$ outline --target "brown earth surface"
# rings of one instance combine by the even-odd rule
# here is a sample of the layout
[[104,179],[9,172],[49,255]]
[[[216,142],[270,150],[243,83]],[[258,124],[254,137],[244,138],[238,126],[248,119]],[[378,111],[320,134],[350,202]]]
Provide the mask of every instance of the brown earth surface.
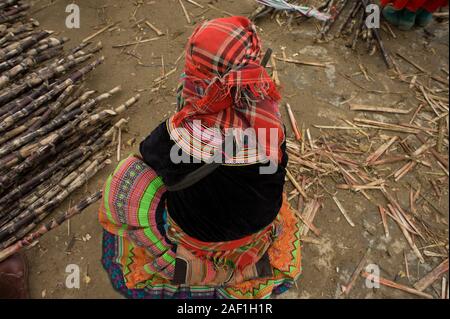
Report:
[[[182,69],[180,62],[177,70],[158,91],[142,90],[151,88],[154,80],[161,75],[161,57],[163,55],[167,70],[173,69],[195,25],[188,25],[177,0],[150,1],[84,0],[80,1],[61,0],[33,15],[43,26],[71,39],[69,48],[108,23],[120,21],[119,28],[103,34],[94,39],[103,42],[106,62],[93,73],[87,82],[90,88],[103,91],[122,84],[123,92],[109,102],[113,105],[118,105],[139,90],[143,97],[140,103],[129,111],[129,132],[124,136],[125,141],[137,137],[135,148],[128,147],[122,148],[122,157],[137,150],[137,144],[174,110],[177,78]],[[379,55],[358,54],[344,46],[344,40],[338,39],[325,43],[315,43],[316,25],[313,20],[305,21],[289,30],[286,26],[279,26],[275,20],[266,17],[257,23],[265,47],[272,47],[279,57],[284,49],[287,56],[314,62],[335,62],[326,68],[277,63],[283,88],[284,102],[289,102],[300,124],[310,127],[313,137],[321,134],[313,125],[342,125],[341,118],[352,120],[356,112],[350,112],[347,105],[340,103],[351,98],[357,103],[384,106],[391,106],[402,103],[409,108],[417,108],[418,102],[410,89],[389,73]],[[337,298],[340,285],[346,284],[370,243],[374,247],[369,260],[381,266],[383,277],[411,285],[443,260],[439,258],[427,258],[426,264],[419,264],[404,238],[393,223],[391,240],[384,239],[377,208],[363,198],[342,193],[341,199],[357,226],[352,229],[339,212],[332,200],[327,199],[314,224],[321,229],[320,245],[303,244],[303,273],[296,287],[280,298]],[[81,215],[72,220],[69,228],[65,225],[45,236],[37,245],[26,252],[29,261],[31,294],[33,298],[122,298],[113,289],[100,263],[101,253],[101,232],[96,213],[98,206],[94,205]],[[396,31],[397,39],[384,34],[385,44],[393,52],[402,52],[429,71],[443,76],[442,67],[448,70],[448,25],[434,22],[427,30],[417,29],[407,32]],[[134,21],[144,17],[167,34],[157,41],[146,43],[133,48],[143,65],[138,65],[138,58],[126,54],[111,46],[137,40],[138,30],[131,27]],[[373,290],[365,287],[364,280],[359,279],[349,297],[356,298],[414,298],[414,296],[388,288]],[[196,0],[204,5],[211,3],[218,8],[237,15],[249,15],[257,7],[254,0],[236,0],[218,1]],[[65,27],[66,5],[75,2],[81,7],[81,29],[71,30]],[[83,280],[80,289],[65,289],[66,267],[70,264],[80,265]],[[205,10],[185,3],[194,22],[224,16],[223,12],[212,9]],[[72,204],[83,195],[101,187],[116,162],[115,158],[111,167],[105,170],[83,190],[72,196]],[[443,222],[448,229],[448,183],[440,199],[428,194],[446,214]],[[341,74],[347,75],[365,88],[391,92],[396,94],[372,94],[348,81]],[[404,250],[410,262],[411,282],[399,275],[404,269]],[[360,72],[359,63],[364,65],[373,81],[367,81]],[[67,244],[73,235],[77,239],[70,253],[66,252]],[[365,230],[366,221],[376,227],[376,232],[371,234]],[[282,110],[286,125],[291,130],[284,106]],[[426,292],[440,291],[440,282]],[[145,37],[155,37],[154,33],[148,29]],[[67,201],[60,210],[67,208],[71,204]],[[48,1],[39,1],[37,7],[44,5]],[[377,119],[384,120],[384,115],[378,115]],[[141,3],[138,9],[135,2]]]

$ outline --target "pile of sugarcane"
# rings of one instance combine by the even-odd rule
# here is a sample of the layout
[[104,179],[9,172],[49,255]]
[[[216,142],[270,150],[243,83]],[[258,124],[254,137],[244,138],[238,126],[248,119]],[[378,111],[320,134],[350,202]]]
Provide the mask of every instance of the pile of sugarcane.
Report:
[[[42,234],[42,229],[51,229],[75,213],[68,213],[41,227],[38,232],[27,236],[36,226],[42,222],[66,199],[109,163],[108,147],[114,142],[117,130],[126,123],[127,119],[117,119],[117,115],[122,113],[139,100],[138,94],[116,108],[103,108],[100,103],[121,91],[119,86],[97,96],[95,91],[89,90],[84,86],[85,77],[105,60],[95,55],[102,49],[101,44],[83,43],[66,52],[63,46],[69,39],[52,36],[52,32],[39,29],[39,22],[25,18],[28,7],[22,1],[0,0],[0,256],[4,256],[5,249],[9,247],[8,255],[28,243],[27,238],[36,238],[36,234]],[[77,205],[78,212],[86,207],[85,203],[90,203],[101,196],[97,193]]]
[[284,16],[287,20],[287,25],[292,26],[293,22],[296,21],[300,22],[312,17],[322,21],[329,19],[330,15],[324,11],[328,4],[328,0],[317,5],[308,3],[313,1],[306,1],[290,0],[254,0],[260,5],[249,17],[251,20],[256,21],[264,17],[269,16],[276,19],[276,21],[282,26],[281,18]]
[[[358,46],[364,47],[370,55],[374,55],[379,50],[385,63],[388,68],[393,68],[392,60],[387,50],[384,45],[380,32],[379,26],[376,28],[369,27],[366,23],[367,14],[366,9],[370,4],[373,4],[372,0],[326,0],[318,5],[317,8],[310,6],[311,10],[314,9],[314,12],[320,12],[322,17],[327,17],[318,28],[319,29],[318,42],[324,42],[334,38],[342,37],[348,40],[346,46],[353,50],[357,50]],[[291,27],[293,20],[302,21],[310,17],[300,12],[293,12],[287,7],[298,5],[298,1],[283,1],[285,8],[280,5],[275,5],[277,1],[255,0],[259,3],[265,4],[257,9],[250,17],[253,20],[257,20],[265,16],[270,15],[275,18],[279,25],[283,25],[280,18],[282,15],[286,15],[286,24]]]
[[375,27],[371,27],[366,23],[368,16],[366,9],[369,5],[373,4],[371,0],[329,0],[327,8],[327,12],[331,14],[332,18],[322,24],[319,34],[319,40],[326,40],[328,34],[334,25],[336,25],[333,37],[344,37],[349,39],[346,46],[356,51],[359,42],[363,46],[371,56],[377,51],[380,52],[385,63],[388,68],[393,68],[392,60],[384,45],[380,32],[379,26]]

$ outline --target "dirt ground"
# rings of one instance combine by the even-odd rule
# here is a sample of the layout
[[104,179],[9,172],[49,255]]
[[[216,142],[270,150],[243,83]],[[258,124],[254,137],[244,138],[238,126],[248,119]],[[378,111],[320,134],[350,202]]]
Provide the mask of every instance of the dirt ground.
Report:
[[[95,39],[103,42],[106,62],[93,73],[87,82],[90,88],[103,91],[122,84],[123,92],[109,102],[114,105],[118,105],[139,90],[143,97],[140,103],[129,111],[129,132],[124,140],[136,137],[138,142],[134,148],[124,148],[122,156],[137,150],[138,143],[174,110],[176,85],[182,62],[178,64],[178,69],[158,92],[142,91],[151,88],[153,82],[161,73],[160,62],[163,55],[167,70],[172,69],[195,25],[188,25],[177,0],[156,1],[80,0],[60,0],[51,6],[38,12],[34,16],[46,29],[53,30],[72,39],[68,47],[72,47],[106,23],[121,21],[117,30],[105,33]],[[337,125],[341,118],[352,120],[354,116],[342,102],[352,97],[356,103],[391,106],[403,103],[410,107],[417,107],[418,102],[406,85],[391,77],[379,55],[358,54],[345,47],[342,39],[319,44],[315,42],[316,26],[312,19],[294,26],[292,30],[279,26],[274,19],[266,18],[257,23],[265,48],[270,47],[280,56],[284,47],[287,55],[314,62],[335,62],[327,68],[291,65],[278,62],[278,68],[283,86],[284,102],[290,103],[298,120],[307,127],[314,125]],[[394,233],[390,241],[381,240],[382,227],[377,227],[376,235],[370,235],[364,228],[365,220],[379,226],[376,207],[365,201],[349,197],[344,202],[356,224],[356,228],[350,228],[332,202],[328,200],[314,222],[322,230],[321,245],[305,244],[303,248],[304,270],[297,287],[280,298],[336,298],[339,285],[347,282],[370,242],[374,248],[369,260],[381,266],[384,276],[394,281],[403,269],[403,252],[406,251],[414,268],[411,272],[412,282],[420,278],[441,260],[437,258],[424,265],[418,264],[402,236]],[[122,298],[113,289],[100,263],[101,253],[101,229],[97,221],[97,204],[71,222],[70,228],[63,226],[49,234],[26,253],[29,261],[31,294],[33,298]],[[426,31],[418,29],[408,32],[396,31],[397,40],[384,34],[385,44],[393,52],[400,51],[430,71],[443,75],[440,69],[444,66],[448,71],[448,24],[441,25],[434,23]],[[135,50],[144,65],[138,65],[138,59],[111,46],[136,40],[136,29],[132,28],[133,16],[138,20],[145,17],[167,34],[157,41],[139,45]],[[363,280],[358,280],[350,298],[414,298],[410,295],[388,288],[374,290],[366,288]],[[196,0],[203,5],[211,4],[235,15],[249,15],[257,7],[254,0],[236,0],[218,1]],[[65,28],[66,5],[73,2],[81,7],[81,28],[76,31]],[[79,265],[82,273],[82,283],[80,289],[65,288],[66,268],[69,264]],[[212,9],[206,10],[185,3],[195,22],[222,16],[223,12]],[[114,158],[111,168],[105,170],[84,190],[71,199],[75,202],[82,193],[100,188],[116,162]],[[369,89],[393,92],[390,94],[371,94],[348,81],[341,74],[352,76],[353,80]],[[444,211],[448,212],[448,186],[438,205]],[[359,63],[364,64],[374,81],[367,81],[359,72]],[[74,234],[77,239],[70,253],[66,253],[67,243]],[[282,110],[288,128],[289,122],[283,106]],[[312,128],[312,136],[321,132]],[[135,2],[142,3],[137,12]],[[48,2],[39,0],[38,7]],[[399,281],[411,285],[402,277]],[[147,37],[154,37],[150,30]],[[61,209],[68,208],[68,201]]]

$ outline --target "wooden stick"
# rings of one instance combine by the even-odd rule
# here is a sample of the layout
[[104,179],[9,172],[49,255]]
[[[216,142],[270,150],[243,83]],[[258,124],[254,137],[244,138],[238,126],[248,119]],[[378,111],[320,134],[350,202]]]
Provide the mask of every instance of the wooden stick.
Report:
[[[385,286],[404,291],[405,292],[429,299],[434,299],[431,295],[424,293],[413,288],[399,284],[381,277],[377,278],[374,280],[378,280],[380,284]],[[362,275],[364,278],[371,279],[375,279],[373,275],[363,271]]]
[[390,236],[390,234],[387,221],[386,213],[384,207],[380,206],[378,206],[381,217],[385,233],[386,237],[389,238]]
[[111,46],[114,48],[121,48],[135,45],[140,44],[146,43],[158,40],[160,39],[160,37],[157,37],[153,38],[147,39],[135,41],[133,42],[122,44]]
[[445,275],[442,279],[441,290],[441,299],[446,299],[446,296],[447,284]]
[[299,131],[297,122],[294,114],[289,103],[286,103],[286,106],[289,117],[291,124],[293,130],[295,134],[296,140],[300,141],[302,139],[302,135],[301,134]]
[[329,65],[333,63],[331,62],[322,63],[312,62],[303,61],[292,59],[286,59],[277,57],[273,57],[277,60],[282,61],[288,63],[293,63],[293,64],[309,66],[326,68]]
[[369,247],[352,275],[350,280],[348,284],[345,286],[344,291],[345,295],[347,295],[348,296],[354,285],[357,279],[360,275],[367,261],[369,255],[371,251],[371,248]]
[[439,121],[438,126],[438,132],[439,130],[437,141],[437,152],[439,153],[443,153],[444,143],[445,126],[446,122],[445,118],[441,118]]
[[413,66],[420,71],[428,75],[434,80],[448,86],[449,82],[437,76],[433,75],[422,67],[402,54],[398,52],[397,51],[397,55],[405,61]]
[[202,5],[192,0],[186,0],[187,2],[192,4],[202,9],[206,8]]
[[[435,149],[430,149],[430,151],[436,159],[437,161],[443,165],[448,169],[449,168],[449,164],[447,160],[442,157]],[[426,140],[419,134],[416,135],[416,136],[418,140],[424,144],[426,144]]]
[[309,128],[307,130],[306,128],[306,133],[311,149],[314,150],[316,149],[314,145],[314,142],[313,142]]
[[103,33],[112,27],[119,23],[120,22],[116,22],[108,25],[96,32],[81,41],[84,43],[88,42],[99,35]]
[[0,252],[0,262],[5,260],[12,255],[18,252],[22,249],[30,246],[38,239],[44,235],[70,219],[71,218],[81,213],[89,206],[101,199],[102,194],[101,190],[91,196],[84,199],[77,205],[73,207],[63,214],[51,220],[45,224],[41,226],[38,230],[24,238],[24,239],[17,242],[13,245]]
[[300,239],[301,242],[305,243],[309,243],[317,245],[321,245],[322,244],[320,240],[314,238],[302,236]]
[[371,155],[366,159],[366,165],[370,165],[372,163],[376,161],[398,140],[398,138],[399,137],[395,136],[392,138],[387,142],[382,145]]
[[307,227],[318,237],[320,236],[320,230],[310,222],[303,217],[298,210],[293,209],[293,210],[299,218],[306,226]]
[[417,134],[420,132],[420,129],[413,127],[387,123],[371,120],[356,118],[353,120],[359,124],[357,124],[358,126],[369,125],[366,127],[369,127],[386,130],[400,132],[404,133]]
[[183,0],[179,0],[179,3],[182,8],[183,12],[188,23],[189,24],[193,23],[192,22],[188,12],[183,2],[181,1]]
[[409,264],[408,263],[406,252],[404,250],[403,254],[404,252],[404,259],[405,265],[405,269],[408,280],[410,280]]
[[122,136],[122,131],[120,127],[118,129],[118,136],[117,153],[117,162],[120,162],[121,158],[121,152]]
[[424,277],[415,284],[414,283],[414,288],[418,290],[419,291],[423,291],[437,280],[444,274],[449,271],[449,258],[448,258],[438,266]]
[[148,26],[159,36],[163,36],[164,34],[164,32],[163,32],[152,24],[147,20],[146,19],[145,24]]
[[306,193],[300,185],[296,180],[292,174],[287,168],[286,170],[286,174],[289,179],[294,186],[305,199],[308,199],[308,197]]
[[401,218],[400,213],[396,210],[394,208],[394,213],[397,213],[397,219],[395,219],[408,243],[420,261],[421,263],[425,263],[425,261],[422,255],[413,240],[410,234],[404,225],[400,222]]
[[412,110],[413,109],[405,110],[400,109],[385,107],[379,107],[366,105],[356,104],[350,103],[350,110],[353,111],[362,111],[375,112],[379,112],[397,114],[409,114]]
[[337,198],[337,197],[334,196],[332,197],[334,201],[339,209],[339,210],[345,218],[347,221],[351,226],[351,227],[355,227],[355,225],[348,215],[346,211],[340,202]]
[[354,130],[358,131],[362,129],[358,127],[354,127],[348,126],[349,127],[329,126],[317,125],[313,125],[315,128],[322,129],[343,130]]
[[281,83],[278,72],[275,58],[277,57],[274,55],[273,55],[270,57],[273,70],[272,78],[274,82],[278,87],[279,85],[280,87]]

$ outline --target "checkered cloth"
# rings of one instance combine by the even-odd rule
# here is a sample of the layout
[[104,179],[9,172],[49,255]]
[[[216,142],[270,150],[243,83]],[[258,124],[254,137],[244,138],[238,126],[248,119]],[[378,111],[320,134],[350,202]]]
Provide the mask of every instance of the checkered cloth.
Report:
[[449,0],[381,0],[381,5],[384,6],[391,4],[396,10],[401,10],[405,8],[412,12],[416,12],[420,9],[423,9],[431,13],[433,13],[440,8],[448,6]]
[[[194,134],[193,121],[197,120],[201,121],[204,132],[209,128],[220,128],[223,134],[226,129],[233,128],[245,129],[250,128],[255,129],[259,143],[265,138],[265,155],[269,157],[273,153],[281,159],[280,147],[285,138],[278,103],[280,96],[275,85],[266,70],[260,65],[261,55],[261,42],[251,21],[244,17],[232,17],[212,20],[203,24],[197,28],[189,40],[186,50],[186,58],[185,73],[182,78],[181,102],[182,110],[177,113],[169,120],[168,127],[173,140],[186,152],[195,157],[199,157],[188,146],[193,144],[185,141]],[[202,142],[199,153],[205,152],[211,155],[211,132],[206,132],[206,138]],[[243,151],[248,161],[251,156],[255,162],[261,161],[256,152],[244,147]],[[278,130],[278,143],[270,143],[270,129]],[[179,128],[183,128],[189,132],[188,136],[184,136],[180,133],[173,131]],[[261,128],[265,136],[259,135]],[[213,148],[221,145],[213,144]]]

